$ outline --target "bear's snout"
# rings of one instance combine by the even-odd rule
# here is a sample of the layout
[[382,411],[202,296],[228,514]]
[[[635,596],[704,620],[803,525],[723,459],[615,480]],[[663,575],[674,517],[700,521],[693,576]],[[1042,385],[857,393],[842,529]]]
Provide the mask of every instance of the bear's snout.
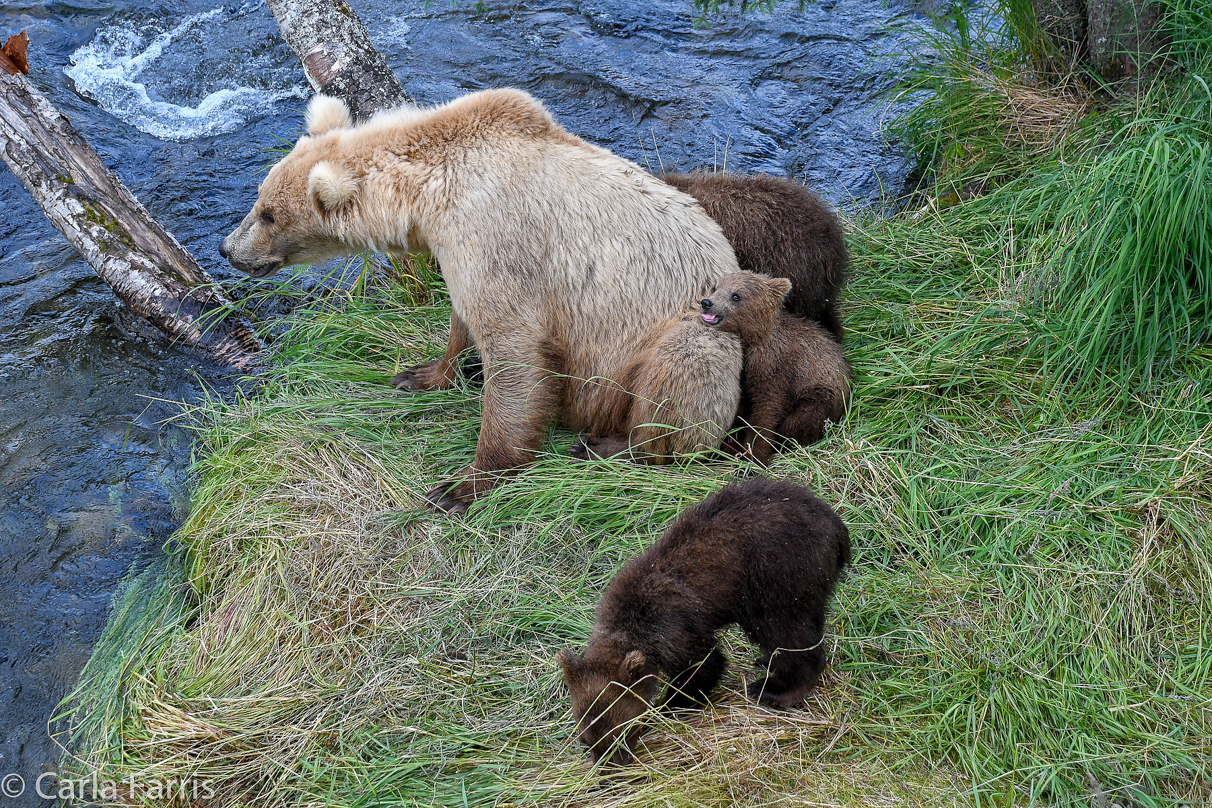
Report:
[[704,311],[710,311],[713,307],[713,302],[710,298],[706,298],[701,300],[701,306]]
[[227,248],[226,241],[226,237],[221,240],[218,250],[220,256],[225,259],[229,258],[229,252]]

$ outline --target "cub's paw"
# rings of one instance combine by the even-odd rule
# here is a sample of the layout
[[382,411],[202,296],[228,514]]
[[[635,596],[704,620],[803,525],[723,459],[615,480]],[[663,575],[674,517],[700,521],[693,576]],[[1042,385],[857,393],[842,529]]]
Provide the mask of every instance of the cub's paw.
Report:
[[797,706],[806,696],[806,688],[793,688],[789,690],[771,689],[779,686],[770,682],[769,678],[764,678],[748,684],[747,691],[750,698],[766,706],[785,709]]
[[622,436],[603,436],[581,435],[570,449],[569,453],[573,458],[585,461],[611,458],[629,452],[630,448],[627,439]]
[[409,368],[397,374],[391,381],[392,386],[405,391],[416,392],[451,389],[456,386],[455,382],[450,373],[450,369],[441,358]]
[[589,444],[594,440],[589,436],[583,435],[578,437],[569,450],[569,455],[576,460],[585,461],[597,459],[592,453]]

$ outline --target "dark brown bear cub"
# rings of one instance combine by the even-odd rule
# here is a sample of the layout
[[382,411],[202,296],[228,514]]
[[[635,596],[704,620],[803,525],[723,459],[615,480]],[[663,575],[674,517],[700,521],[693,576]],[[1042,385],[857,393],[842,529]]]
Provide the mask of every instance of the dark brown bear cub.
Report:
[[783,311],[782,303],[791,286],[788,280],[741,272],[723,275],[710,296],[701,301],[703,322],[739,336],[743,344],[742,401],[738,419],[742,428],[738,439],[741,451],[766,465],[777,448],[788,439],[807,445],[822,439],[827,421],[841,422],[850,397],[850,368],[840,345],[819,325]]
[[765,655],[759,664],[766,675],[748,686],[750,696],[767,704],[785,707],[801,702],[818,680],[825,663],[824,633],[826,608],[837,579],[850,558],[849,531],[834,511],[806,488],[789,482],[760,479],[728,486],[682,514],[647,552],[627,563],[609,585],[598,608],[594,627],[584,659],[565,649],[558,656],[568,686],[580,738],[596,761],[609,754],[611,764],[629,763],[640,728],[636,719],[655,701],[662,673],[670,683],[665,706],[677,708],[704,701],[719,682],[728,661],[715,642],[717,631],[736,622]]
[[785,301],[786,311],[819,323],[840,342],[843,336],[843,327],[836,309],[837,298],[846,281],[848,252],[839,218],[821,198],[797,182],[772,176],[696,172],[687,174],[668,173],[660,177],[663,181],[696,198],[710,217],[717,221],[733,247],[740,269],[792,280],[793,288]]

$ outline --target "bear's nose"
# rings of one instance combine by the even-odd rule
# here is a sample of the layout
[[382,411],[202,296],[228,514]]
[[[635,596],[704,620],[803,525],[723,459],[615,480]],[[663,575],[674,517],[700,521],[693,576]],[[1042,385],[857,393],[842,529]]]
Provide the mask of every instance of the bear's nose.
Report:
[[701,302],[702,309],[705,311],[709,311],[713,308],[713,304],[712,300],[708,299],[702,299]]
[[226,240],[222,238],[218,251],[221,257],[225,259],[229,257],[228,251],[225,244]]

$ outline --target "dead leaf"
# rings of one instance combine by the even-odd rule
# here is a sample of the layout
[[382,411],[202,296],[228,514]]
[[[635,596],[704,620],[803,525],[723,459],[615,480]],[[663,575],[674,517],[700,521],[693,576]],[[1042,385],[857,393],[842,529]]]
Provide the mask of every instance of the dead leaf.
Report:
[[10,36],[0,50],[0,70],[10,74],[20,73],[28,75],[29,69],[26,54],[29,41],[26,31],[23,30],[20,34]]

